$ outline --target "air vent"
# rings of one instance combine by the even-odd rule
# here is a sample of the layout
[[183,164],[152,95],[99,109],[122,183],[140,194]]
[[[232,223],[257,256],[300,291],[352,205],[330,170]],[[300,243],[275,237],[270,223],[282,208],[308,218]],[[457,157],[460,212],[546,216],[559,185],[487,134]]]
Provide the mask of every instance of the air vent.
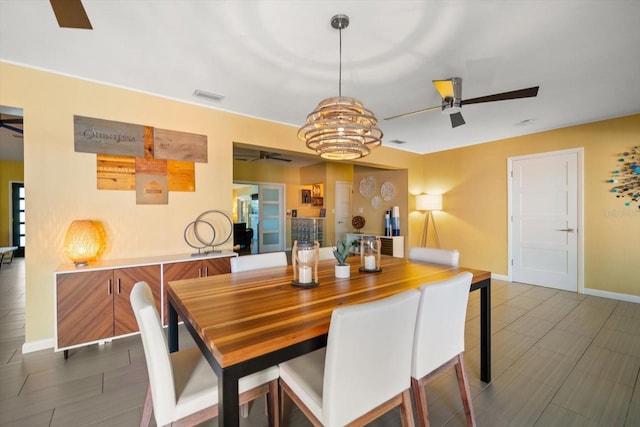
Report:
[[224,96],[219,94],[203,90],[197,89],[193,92],[193,96],[202,98],[214,101],[220,101],[225,98],[224,97]]
[[406,143],[406,141],[398,140],[399,139],[395,139],[388,141],[391,143],[398,144],[402,144]]

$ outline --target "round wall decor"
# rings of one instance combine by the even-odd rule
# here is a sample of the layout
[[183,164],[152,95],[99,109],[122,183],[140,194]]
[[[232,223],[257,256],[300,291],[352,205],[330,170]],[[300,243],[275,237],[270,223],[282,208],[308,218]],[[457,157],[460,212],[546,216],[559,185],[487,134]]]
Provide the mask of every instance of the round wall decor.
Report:
[[372,176],[368,176],[360,180],[359,187],[359,191],[362,196],[368,199],[374,195],[376,187],[376,179]]

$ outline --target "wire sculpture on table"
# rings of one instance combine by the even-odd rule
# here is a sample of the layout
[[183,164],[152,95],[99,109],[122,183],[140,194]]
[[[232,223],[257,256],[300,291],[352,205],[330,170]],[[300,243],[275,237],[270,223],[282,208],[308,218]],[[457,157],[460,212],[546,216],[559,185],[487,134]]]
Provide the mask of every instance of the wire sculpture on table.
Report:
[[233,223],[231,219],[225,212],[218,210],[209,210],[200,214],[195,220],[190,222],[185,228],[184,233],[185,242],[191,247],[199,251],[191,256],[202,256],[214,253],[221,253],[215,248],[224,244],[231,238],[233,230]]

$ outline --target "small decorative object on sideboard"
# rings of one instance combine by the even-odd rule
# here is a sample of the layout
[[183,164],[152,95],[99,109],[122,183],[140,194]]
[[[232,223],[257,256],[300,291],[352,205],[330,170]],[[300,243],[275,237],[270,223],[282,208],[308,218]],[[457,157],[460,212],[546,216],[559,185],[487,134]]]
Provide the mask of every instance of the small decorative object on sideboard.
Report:
[[381,241],[379,237],[371,236],[364,236],[360,241],[360,261],[361,265],[358,271],[365,272],[381,272],[380,263],[380,259]]
[[224,212],[219,210],[209,210],[202,213],[193,221],[186,225],[184,232],[184,241],[191,247],[198,250],[197,254],[192,252],[192,256],[203,256],[215,253],[222,253],[215,248],[224,244],[232,237],[234,226],[230,216]]
[[341,241],[338,241],[336,247],[333,251],[334,256],[339,263],[335,266],[335,277],[340,278],[346,278],[350,277],[350,265],[345,262],[350,253],[350,244],[345,240]]
[[364,227],[366,222],[364,217],[357,215],[359,216],[354,216],[352,219],[352,225],[356,230],[359,234],[360,233],[362,228]]
[[103,230],[101,230],[101,224],[95,221],[89,220],[74,220],[69,227],[66,233],[64,241],[64,251],[68,258],[74,263],[76,267],[82,267],[87,266],[89,261],[95,260],[97,256],[103,248]]
[[317,268],[319,257],[319,242],[299,242],[296,240],[293,245],[292,252],[293,278],[292,285],[300,287],[307,288],[319,286]]

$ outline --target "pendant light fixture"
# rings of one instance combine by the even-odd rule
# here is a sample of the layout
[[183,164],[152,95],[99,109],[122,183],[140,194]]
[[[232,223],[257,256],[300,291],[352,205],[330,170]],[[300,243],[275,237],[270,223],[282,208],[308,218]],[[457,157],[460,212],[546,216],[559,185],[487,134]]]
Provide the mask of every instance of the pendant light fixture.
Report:
[[374,114],[356,99],[342,96],[341,89],[342,30],[350,24],[348,16],[340,14],[331,17],[331,26],[339,31],[340,39],[339,95],[322,100],[313,112],[307,116],[306,123],[298,131],[298,138],[305,142],[307,147],[315,152],[323,158],[331,160],[351,160],[367,156],[373,148],[380,146],[383,133],[377,126],[378,121]]

